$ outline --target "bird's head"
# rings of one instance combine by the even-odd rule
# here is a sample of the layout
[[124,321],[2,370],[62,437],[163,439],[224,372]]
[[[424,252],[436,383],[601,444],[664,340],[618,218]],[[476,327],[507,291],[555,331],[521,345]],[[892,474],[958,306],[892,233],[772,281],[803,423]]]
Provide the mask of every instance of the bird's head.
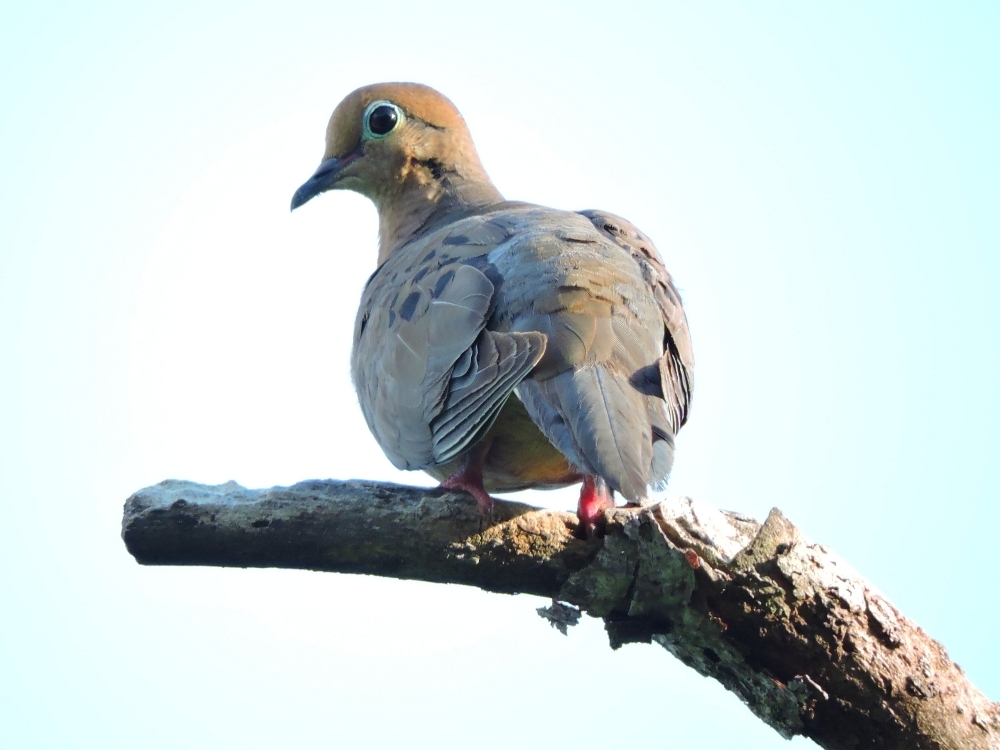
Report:
[[492,187],[479,160],[465,121],[450,100],[430,87],[413,83],[383,83],[362,87],[349,94],[335,109],[328,123],[324,156],[315,173],[295,192],[291,204],[293,210],[323,192],[333,189],[350,189],[370,198],[382,212],[391,211],[400,203],[436,203],[450,192],[460,192],[464,183],[484,183]]

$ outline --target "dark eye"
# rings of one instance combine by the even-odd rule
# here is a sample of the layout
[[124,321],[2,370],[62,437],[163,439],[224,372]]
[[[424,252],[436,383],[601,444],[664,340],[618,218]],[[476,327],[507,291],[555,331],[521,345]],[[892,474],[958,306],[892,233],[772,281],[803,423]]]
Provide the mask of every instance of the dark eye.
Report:
[[364,126],[365,134],[371,138],[383,138],[393,131],[397,126],[402,118],[402,113],[396,105],[386,101],[379,101],[371,104],[366,110],[364,118]]
[[381,105],[372,111],[368,119],[369,128],[374,135],[386,135],[394,128],[398,120],[398,116],[393,108],[387,105]]

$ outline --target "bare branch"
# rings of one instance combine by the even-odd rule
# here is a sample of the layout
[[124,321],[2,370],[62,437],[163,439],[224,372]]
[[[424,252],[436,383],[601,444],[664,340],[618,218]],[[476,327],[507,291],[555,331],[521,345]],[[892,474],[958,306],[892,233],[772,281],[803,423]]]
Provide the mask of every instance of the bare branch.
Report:
[[[641,509],[617,509],[608,513],[607,535],[601,541],[576,538],[577,516],[499,500],[491,524],[483,523],[474,500],[465,494],[368,482],[307,481],[288,488],[250,491],[232,482],[215,487],[168,480],[134,494],[126,503],[122,535],[129,550],[141,564],[299,568],[464,584],[495,592],[536,594],[568,603],[604,620],[613,648],[628,642],[657,642],[699,673],[712,677],[739,695],[755,714],[784,736],[805,735],[825,748],[1000,750],[1000,705],[988,701],[948,658],[945,650],[901,614],[869,583],[825,547],[808,542],[775,508],[763,524],[684,499]],[[548,608],[541,613],[562,630],[573,623],[572,608]]]

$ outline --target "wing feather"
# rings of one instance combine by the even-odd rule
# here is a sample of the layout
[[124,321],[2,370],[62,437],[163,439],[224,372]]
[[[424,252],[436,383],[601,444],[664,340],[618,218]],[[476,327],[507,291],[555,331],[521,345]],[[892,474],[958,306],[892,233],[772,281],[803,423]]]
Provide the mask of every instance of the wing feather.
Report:
[[492,424],[507,398],[544,353],[545,335],[531,332],[508,333],[485,330],[496,292],[494,284],[483,271],[470,261],[482,253],[445,255],[439,237],[394,255],[373,275],[364,291],[356,327],[351,371],[367,423],[387,456],[398,468],[419,469],[449,461],[469,448]]

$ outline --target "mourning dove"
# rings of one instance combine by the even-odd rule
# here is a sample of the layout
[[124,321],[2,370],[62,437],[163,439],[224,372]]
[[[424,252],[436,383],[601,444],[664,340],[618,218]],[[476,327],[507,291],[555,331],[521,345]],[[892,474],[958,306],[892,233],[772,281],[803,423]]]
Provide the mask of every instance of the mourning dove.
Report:
[[365,86],[349,94],[335,109],[326,131],[326,149],[320,166],[292,198],[293,210],[325,190],[351,189],[373,200],[379,214],[379,264],[364,288],[354,330],[352,377],[367,424],[390,461],[400,469],[427,471],[446,487],[468,489],[488,516],[493,506],[490,492],[559,487],[583,481],[578,513],[585,534],[596,533],[616,490],[630,503],[646,503],[648,486],[663,486],[672,467],[675,434],[686,421],[692,388],[693,358],[687,323],[678,294],[652,242],[629,222],[602,211],[571,212],[505,200],[487,177],[462,116],[447,98],[427,86],[407,82]]

